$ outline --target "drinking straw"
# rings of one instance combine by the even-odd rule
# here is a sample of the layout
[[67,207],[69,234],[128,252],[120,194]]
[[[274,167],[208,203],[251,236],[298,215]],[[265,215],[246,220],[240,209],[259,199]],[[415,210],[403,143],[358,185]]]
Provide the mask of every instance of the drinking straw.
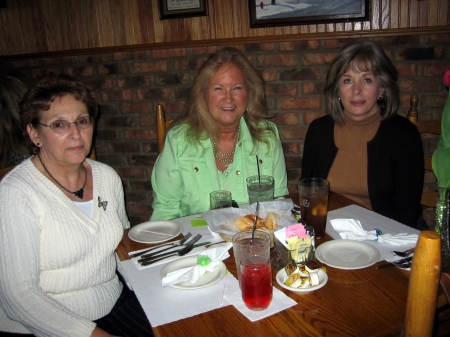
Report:
[[259,187],[261,190],[261,184],[260,175],[260,171],[259,162],[258,155],[256,155],[256,159],[257,165],[258,177]]

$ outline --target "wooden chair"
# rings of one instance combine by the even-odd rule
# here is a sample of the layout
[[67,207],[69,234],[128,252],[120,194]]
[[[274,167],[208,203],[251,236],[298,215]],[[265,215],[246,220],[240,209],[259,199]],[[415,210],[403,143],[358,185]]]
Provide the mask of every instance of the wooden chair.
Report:
[[173,119],[166,121],[165,113],[162,104],[158,104],[157,106],[156,113],[156,117],[157,137],[158,149],[158,153],[161,153],[163,149],[165,140],[165,135],[167,130],[174,120]]
[[406,309],[406,313],[403,336],[412,337],[418,336],[423,337],[432,336],[433,331],[439,286],[439,282],[441,277],[441,240],[440,235],[432,231],[427,230],[420,233],[412,262],[411,271],[409,281]]
[[[426,134],[441,135],[441,120],[421,121],[418,120],[418,113],[417,108],[419,100],[417,94],[412,94],[410,100],[410,108],[408,112],[407,117],[410,121],[416,125],[418,129],[420,134]],[[421,204],[425,206],[435,208],[436,206],[437,192],[435,191],[430,192],[424,191],[422,194]],[[431,155],[425,155],[424,159],[425,169],[427,171],[432,171],[432,159]]]

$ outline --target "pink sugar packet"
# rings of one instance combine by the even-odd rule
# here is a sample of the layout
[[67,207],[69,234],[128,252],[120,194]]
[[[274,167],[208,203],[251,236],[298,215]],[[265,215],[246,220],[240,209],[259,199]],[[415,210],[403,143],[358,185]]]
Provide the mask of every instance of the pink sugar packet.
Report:
[[297,224],[286,227],[286,238],[291,238],[289,237],[297,236],[299,239],[308,237],[310,236],[306,233],[306,229],[303,224],[299,223],[300,224]]

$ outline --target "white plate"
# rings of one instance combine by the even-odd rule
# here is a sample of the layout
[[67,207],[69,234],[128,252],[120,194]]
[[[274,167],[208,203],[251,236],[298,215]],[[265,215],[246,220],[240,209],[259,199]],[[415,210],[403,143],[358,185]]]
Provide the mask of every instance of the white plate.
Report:
[[[128,237],[132,240],[136,242],[143,243],[158,243],[170,240],[179,235],[182,231],[182,225],[174,221],[160,220],[162,221],[150,221],[139,224],[131,228],[128,233]],[[165,233],[163,234],[156,234],[148,232],[142,230],[147,230],[158,233]]]
[[[197,289],[207,287],[212,285],[220,281],[225,275],[227,270],[225,264],[221,261],[215,268],[213,272],[207,272],[199,278],[196,282],[192,283],[189,281],[171,285],[168,286],[180,289]],[[198,256],[192,256],[190,257],[182,258],[174,261],[166,265],[161,269],[160,274],[161,279],[165,277],[168,273],[184,268],[190,267],[196,265]]]
[[352,240],[342,240],[334,240],[326,242],[318,246],[315,253],[317,259],[321,262],[333,267],[341,269],[359,269],[368,267],[378,262],[380,258],[380,252],[376,248],[369,244],[364,242]]
[[305,293],[317,290],[321,288],[326,284],[328,280],[328,276],[326,272],[325,272],[321,269],[320,268],[318,272],[319,280],[319,284],[316,286],[311,287],[307,288],[299,288],[291,287],[285,284],[284,285],[285,276],[286,278],[286,273],[284,269],[280,269],[276,275],[276,280],[278,284],[284,288],[294,292],[301,293]]

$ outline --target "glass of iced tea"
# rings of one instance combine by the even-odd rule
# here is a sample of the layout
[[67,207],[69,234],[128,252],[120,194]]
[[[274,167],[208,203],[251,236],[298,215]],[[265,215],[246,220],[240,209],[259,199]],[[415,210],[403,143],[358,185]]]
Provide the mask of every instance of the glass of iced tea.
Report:
[[316,178],[306,178],[300,180],[298,184],[299,196],[299,204],[301,211],[301,220],[309,226],[312,226],[314,230],[316,239],[324,238],[325,234],[327,215],[327,210],[329,190],[329,183],[326,179]]
[[273,289],[272,282],[272,276],[270,258],[260,255],[252,255],[245,258],[240,261],[241,281],[241,288],[243,301],[248,308],[252,310],[264,310],[269,306],[272,300]]

